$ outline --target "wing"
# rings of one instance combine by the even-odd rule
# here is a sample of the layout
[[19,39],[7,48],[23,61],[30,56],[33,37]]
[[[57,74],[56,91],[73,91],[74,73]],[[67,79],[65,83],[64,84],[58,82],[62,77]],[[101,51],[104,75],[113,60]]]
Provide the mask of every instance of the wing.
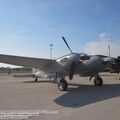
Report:
[[56,72],[60,70],[61,66],[56,60],[47,59],[39,58],[25,57],[18,56],[8,55],[0,54],[0,62],[14,65],[23,66],[28,67],[37,68],[43,71],[50,72]]

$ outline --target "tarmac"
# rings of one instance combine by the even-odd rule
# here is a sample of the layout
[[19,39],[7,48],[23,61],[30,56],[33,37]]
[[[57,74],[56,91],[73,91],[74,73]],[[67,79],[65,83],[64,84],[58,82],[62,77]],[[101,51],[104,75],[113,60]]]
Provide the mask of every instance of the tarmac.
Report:
[[[69,86],[68,91],[59,91],[56,84],[49,81],[49,80],[45,79],[41,79],[37,82],[33,82],[33,78],[29,77],[28,78],[20,77],[13,77],[12,75],[0,74],[0,119],[6,119],[4,115],[3,117],[3,112],[5,116],[7,111],[7,114],[9,109],[9,115],[13,114],[11,118],[11,116],[6,116],[10,119],[15,119],[15,114],[17,110],[17,115],[16,119],[33,120],[48,120],[46,119],[53,120],[120,120],[120,75],[116,74],[103,74],[102,77],[104,81],[104,85],[102,87],[98,87],[94,86],[93,81],[89,81],[89,79],[84,77],[83,78],[76,76],[74,77],[73,81],[67,81],[69,82]],[[11,110],[14,113],[10,113]]]

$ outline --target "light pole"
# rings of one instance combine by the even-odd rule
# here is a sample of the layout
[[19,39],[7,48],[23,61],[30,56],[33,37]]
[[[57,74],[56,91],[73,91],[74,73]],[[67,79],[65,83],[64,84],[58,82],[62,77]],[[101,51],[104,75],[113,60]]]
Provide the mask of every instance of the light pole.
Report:
[[50,44],[50,59],[52,59],[52,56],[53,44]]
[[110,45],[108,45],[109,57],[111,57]]

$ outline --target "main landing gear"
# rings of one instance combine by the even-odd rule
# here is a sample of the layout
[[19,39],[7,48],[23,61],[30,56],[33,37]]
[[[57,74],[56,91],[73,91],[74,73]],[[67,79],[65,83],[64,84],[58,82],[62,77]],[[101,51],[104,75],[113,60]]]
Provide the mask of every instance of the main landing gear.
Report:
[[102,86],[103,85],[103,81],[101,77],[97,76],[98,77],[95,77],[94,81],[94,85],[97,86]]
[[[56,82],[57,80],[57,85],[59,90],[62,91],[67,91],[68,87],[68,83],[67,82],[64,78],[65,77],[58,77],[56,74],[56,77],[53,82]],[[38,77],[36,75],[34,81],[35,82],[37,82],[38,81]],[[51,82],[52,82],[52,81],[51,80]]]
[[34,83],[35,82],[39,81],[38,80],[38,77],[35,77]]
[[64,79],[60,79],[58,83],[58,89],[61,91],[66,91],[68,87],[68,84],[66,80]]

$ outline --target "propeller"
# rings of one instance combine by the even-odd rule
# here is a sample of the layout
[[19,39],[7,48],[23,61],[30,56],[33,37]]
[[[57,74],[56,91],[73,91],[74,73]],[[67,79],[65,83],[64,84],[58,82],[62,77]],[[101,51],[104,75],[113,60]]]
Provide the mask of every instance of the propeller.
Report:
[[62,38],[66,45],[70,51],[72,53],[73,53],[66,40],[63,35]]
[[[69,74],[69,79],[72,80],[74,75],[76,64],[76,62],[74,60],[71,64]],[[62,38],[69,50],[70,50],[71,54],[73,54],[73,53],[65,38],[64,37],[63,35]]]
[[69,79],[72,80],[73,78],[76,66],[76,63],[74,61],[71,65],[69,73]]

